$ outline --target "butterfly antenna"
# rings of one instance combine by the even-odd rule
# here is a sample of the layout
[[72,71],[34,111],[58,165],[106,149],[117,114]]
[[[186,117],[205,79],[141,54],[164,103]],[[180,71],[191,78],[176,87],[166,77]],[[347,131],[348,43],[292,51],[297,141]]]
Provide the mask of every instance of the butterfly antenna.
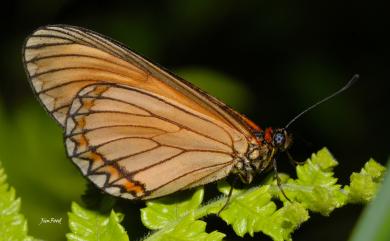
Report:
[[330,95],[317,102],[300,113],[290,120],[286,126],[285,124],[285,128],[286,130],[289,126],[303,115],[314,108],[323,103],[334,97],[343,92],[349,88],[359,79],[359,75],[357,74],[356,74],[348,81],[349,82],[337,91]]

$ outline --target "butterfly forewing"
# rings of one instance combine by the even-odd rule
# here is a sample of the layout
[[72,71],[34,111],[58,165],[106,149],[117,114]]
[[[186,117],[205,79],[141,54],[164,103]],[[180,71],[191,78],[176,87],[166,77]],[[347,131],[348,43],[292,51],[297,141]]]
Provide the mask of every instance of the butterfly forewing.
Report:
[[64,125],[69,106],[78,92],[84,87],[90,84],[104,82],[122,84],[139,88],[153,92],[174,100],[208,116],[218,119],[235,128],[245,135],[250,137],[251,133],[245,126],[245,122],[241,119],[240,115],[213,97],[208,95],[192,85],[160,68],[114,41],[108,38],[91,31],[76,27],[64,25],[54,25],[40,28],[27,38],[24,49],[24,63],[33,88],[46,109],[57,121],[60,125]]

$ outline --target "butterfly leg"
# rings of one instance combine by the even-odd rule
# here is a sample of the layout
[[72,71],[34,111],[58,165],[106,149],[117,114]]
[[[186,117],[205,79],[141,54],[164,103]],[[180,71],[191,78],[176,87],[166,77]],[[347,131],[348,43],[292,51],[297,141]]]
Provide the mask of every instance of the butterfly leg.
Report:
[[220,216],[220,213],[228,206],[230,199],[231,198],[234,187],[237,181],[237,180],[236,176],[233,180],[231,185],[230,188],[227,198],[227,199],[225,203],[222,208],[218,211],[217,215]]
[[281,180],[278,174],[277,165],[276,159],[273,159],[273,165],[275,178],[277,181],[277,183],[278,187],[285,198],[290,202],[292,201],[287,197],[287,196],[284,191],[281,185]]
[[304,161],[296,161],[289,152],[290,151],[287,151],[285,152],[290,162],[294,167],[298,165],[302,165],[306,162]]

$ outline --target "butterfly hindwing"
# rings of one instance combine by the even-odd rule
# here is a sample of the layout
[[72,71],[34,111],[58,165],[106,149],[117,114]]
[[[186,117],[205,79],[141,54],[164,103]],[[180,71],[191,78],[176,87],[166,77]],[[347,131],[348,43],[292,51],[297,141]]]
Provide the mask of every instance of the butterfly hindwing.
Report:
[[173,101],[144,90],[116,84],[96,84],[85,87],[75,98],[70,108],[65,128],[65,139],[68,154],[85,175],[99,187],[111,194],[131,199],[139,198],[144,199],[156,197],[164,195],[199,184],[216,180],[226,176],[234,164],[233,149],[233,140],[229,132],[230,127],[226,125],[218,125],[202,114]]

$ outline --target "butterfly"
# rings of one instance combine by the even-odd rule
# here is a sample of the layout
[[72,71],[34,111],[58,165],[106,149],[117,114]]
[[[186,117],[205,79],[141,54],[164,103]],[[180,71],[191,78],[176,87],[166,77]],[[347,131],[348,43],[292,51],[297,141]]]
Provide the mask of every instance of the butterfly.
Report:
[[50,25],[39,28],[26,39],[23,50],[23,63],[33,91],[44,108],[63,129],[65,146],[67,155],[86,177],[100,189],[109,194],[128,199],[151,199],[219,180],[233,174],[245,183],[251,183],[255,176],[272,168],[276,169],[276,158],[280,152],[288,150],[292,143],[292,136],[287,131],[287,126],[308,110],[346,89],[352,84],[352,80],[342,89],[307,109],[292,120],[283,128],[261,128],[245,116],[234,110],[219,100],[186,81],[142,57],[118,42],[95,32],[83,28],[65,25]]

